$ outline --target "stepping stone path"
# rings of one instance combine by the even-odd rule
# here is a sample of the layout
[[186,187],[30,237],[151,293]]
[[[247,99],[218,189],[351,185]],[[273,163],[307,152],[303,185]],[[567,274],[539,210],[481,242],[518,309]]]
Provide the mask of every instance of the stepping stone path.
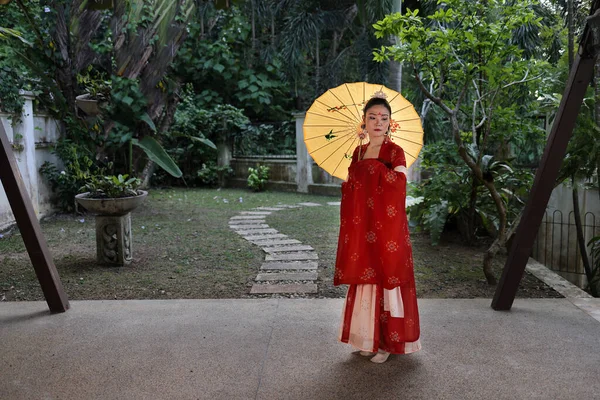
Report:
[[[248,211],[243,211],[229,220],[230,228],[247,240],[261,247],[266,254],[265,259],[250,291],[251,295],[315,294],[319,291],[316,282],[318,278],[318,255],[311,246],[303,244],[299,241],[289,237],[268,226],[265,221],[266,216],[281,210],[303,207],[315,207],[323,205],[317,203],[308,202],[295,205],[284,204],[271,207],[258,207]],[[339,202],[332,202],[328,205],[337,206]]]

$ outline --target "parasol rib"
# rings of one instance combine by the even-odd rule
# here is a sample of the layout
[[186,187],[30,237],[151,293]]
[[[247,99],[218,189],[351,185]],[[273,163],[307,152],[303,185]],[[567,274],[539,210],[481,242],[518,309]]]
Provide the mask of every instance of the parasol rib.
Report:
[[410,157],[411,157],[416,160],[417,158],[418,157],[406,151],[404,151],[406,156],[407,153]]
[[[360,122],[361,120],[360,118],[356,118],[356,114],[353,114],[348,107],[346,109],[351,113],[352,117],[349,117],[349,120],[355,122]],[[339,104],[344,104],[344,102],[332,91],[330,91],[333,96],[341,103]]]
[[[329,158],[335,154],[335,151],[334,151],[327,157],[321,161],[322,163],[326,162]],[[352,139],[352,136],[345,141],[347,142],[345,142],[338,147],[338,149],[342,148],[343,145]],[[353,143],[352,141],[351,145]],[[356,138],[355,139],[356,141]]]
[[405,142],[413,143],[414,144],[419,145],[423,145],[421,144],[423,143],[414,141],[404,138],[402,138],[398,136],[392,135],[392,138],[396,138]]
[[[320,98],[314,101],[317,102],[321,104],[327,108],[327,109],[331,109],[335,107],[334,106],[327,104],[320,100]],[[348,115],[344,113],[343,115],[349,120],[353,121],[354,116],[351,111],[347,109],[347,107],[346,106],[345,111],[347,111],[351,114],[349,115]],[[332,92],[331,93],[341,104],[341,100]],[[337,111],[341,113],[340,109],[339,111],[338,109]]]
[[322,125],[320,124],[316,125],[306,124],[305,126],[309,128],[318,127],[346,127],[349,125],[334,125],[328,124]]
[[326,136],[330,134],[336,134],[345,132],[350,131],[352,134],[353,129],[349,128],[347,129],[346,129],[338,131],[332,131],[326,134],[322,135],[318,135],[308,138],[305,137],[304,139],[305,141],[317,139],[322,139]]
[[[344,159],[343,156],[338,163],[333,171],[332,175],[335,175],[335,173],[341,164]],[[351,142],[349,147],[347,149],[345,153],[346,155],[348,151],[351,147],[352,147],[354,143],[357,139],[355,136],[355,139]]]
[[[392,115],[398,112],[400,112],[412,107],[414,107],[410,103],[405,106],[393,112],[392,111]],[[415,112],[416,114],[416,111]]]
[[[349,122],[348,119],[344,119],[336,118],[335,117],[321,114],[311,111],[307,111],[307,114],[309,114],[325,118],[343,122],[347,123]],[[311,125],[309,124],[308,126],[310,127]]]
[[418,117],[408,119],[398,120],[393,120],[396,122],[406,122],[411,121],[420,120],[421,118],[417,116]]
[[349,88],[347,84],[344,84],[347,90],[351,100],[357,111],[357,115],[359,120],[362,120],[360,116],[360,112],[356,103],[356,101],[353,97]]
[[346,135],[341,136],[338,138],[330,141],[324,145],[310,152],[311,154],[315,153],[320,150],[340,140],[344,139],[348,137],[348,134]]

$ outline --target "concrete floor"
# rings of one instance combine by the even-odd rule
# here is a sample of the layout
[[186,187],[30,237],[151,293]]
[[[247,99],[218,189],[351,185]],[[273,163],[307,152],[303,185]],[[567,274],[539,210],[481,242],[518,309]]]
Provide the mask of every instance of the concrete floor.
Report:
[[282,399],[600,399],[600,322],[566,299],[517,299],[511,312],[497,312],[490,308],[491,299],[459,300],[420,299],[422,351],[407,356],[393,356],[385,364],[377,365],[353,353],[349,346],[336,342],[342,299],[267,299],[263,300],[72,301],[68,313],[50,315],[44,302],[0,302],[0,399]]

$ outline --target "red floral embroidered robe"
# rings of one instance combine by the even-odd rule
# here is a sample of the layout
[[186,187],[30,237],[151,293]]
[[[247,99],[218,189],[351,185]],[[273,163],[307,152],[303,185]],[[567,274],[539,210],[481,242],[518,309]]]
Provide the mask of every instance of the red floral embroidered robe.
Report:
[[[406,192],[406,174],[392,170],[398,166],[406,166],[404,152],[401,147],[386,139],[380,149],[378,158],[358,160],[359,146],[355,149],[349,169],[348,181],[342,184],[341,220],[334,280],[334,285],[349,284],[348,301],[355,290],[352,285],[365,284],[377,284],[378,298],[383,303],[383,289],[400,288],[405,312],[405,318],[389,318],[381,305],[381,325],[375,330],[380,331],[383,343],[379,348],[385,348],[394,353],[403,353],[402,349],[394,347],[394,343],[411,342],[416,341],[420,334],[413,266],[412,251],[405,208]],[[360,152],[363,156],[368,145],[363,145]]]

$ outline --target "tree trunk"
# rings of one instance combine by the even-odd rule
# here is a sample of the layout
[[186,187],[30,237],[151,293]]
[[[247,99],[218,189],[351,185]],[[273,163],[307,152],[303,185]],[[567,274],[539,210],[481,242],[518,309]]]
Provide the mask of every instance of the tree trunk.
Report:
[[500,243],[499,237],[497,237],[492,244],[485,253],[484,257],[483,266],[483,270],[486,280],[489,285],[496,285],[497,283],[496,277],[494,276],[492,264],[495,256],[498,252],[504,245]]
[[499,219],[499,226],[498,235],[484,256],[483,269],[487,281],[491,286],[497,283],[496,279],[493,274],[492,267],[493,258],[501,248],[505,246],[506,240],[507,215],[502,198],[495,187],[494,182],[483,179],[483,173],[481,169],[469,156],[460,137],[460,129],[457,114],[457,112],[453,112],[450,116],[453,135],[458,146],[458,150],[459,154],[471,170],[475,179],[484,185],[490,194],[495,204]]
[[[401,93],[402,87],[402,71],[403,67],[401,62],[390,61],[390,80],[392,89],[396,90],[397,92]],[[402,0],[393,0],[393,13],[401,12],[402,8]],[[392,44],[399,45],[401,44],[397,37],[392,37]]]
[[518,216],[513,222],[510,228],[507,232],[503,240],[500,239],[500,235],[496,238],[490,247],[489,247],[484,256],[483,268],[488,284],[493,285],[497,284],[496,278],[493,273],[493,269],[492,265],[493,259],[498,252],[503,248],[505,248],[510,252],[510,247],[518,226],[522,217],[522,211]]
[[472,177],[472,183],[469,204],[467,219],[467,243],[470,245],[474,244],[475,240],[475,220],[476,212],[477,190],[477,181],[475,177]]
[[567,15],[568,37],[568,54],[569,72],[574,61],[574,29],[575,31],[574,24],[574,0],[567,0]]
[[[594,118],[596,126],[600,128],[600,57],[597,57],[596,60],[594,72],[594,81],[593,79],[595,93],[594,98],[595,103],[594,114]],[[600,175],[600,157],[597,158],[596,173],[598,175]],[[597,192],[600,200],[600,179],[598,179],[598,183]]]
[[275,16],[274,12],[272,12],[271,17],[271,45],[274,50],[276,45],[275,26]]
[[318,96],[320,93],[320,88],[319,90],[320,82],[320,67],[319,46],[320,48],[319,34],[318,30],[317,29],[316,36],[316,75],[315,90],[315,94]]
[[153,161],[149,160],[146,164],[142,172],[142,184],[141,182],[140,188],[146,190],[150,188],[151,183],[151,179],[156,169],[156,165]]
[[582,261],[592,296],[598,297],[598,294],[595,285],[592,284],[593,276],[593,272],[591,268],[589,258],[587,252],[581,219],[581,214],[579,206],[579,200],[577,184],[575,177],[572,177],[572,181],[573,187],[572,192],[572,196],[577,236],[577,242],[581,255]]
[[[218,167],[226,167],[230,166],[231,160],[233,155],[232,148],[232,141],[230,135],[226,133],[222,134],[217,143],[217,163]],[[225,174],[223,171],[219,171],[219,187],[224,187],[226,182],[225,181]],[[224,127],[223,132],[227,132],[227,120],[222,123]]]
[[[256,33],[255,12],[255,1],[251,0],[251,10],[252,8],[251,17],[252,41],[251,47],[252,49],[252,53],[251,60],[255,59],[254,58],[256,53]],[[252,60],[251,62],[253,65]]]

